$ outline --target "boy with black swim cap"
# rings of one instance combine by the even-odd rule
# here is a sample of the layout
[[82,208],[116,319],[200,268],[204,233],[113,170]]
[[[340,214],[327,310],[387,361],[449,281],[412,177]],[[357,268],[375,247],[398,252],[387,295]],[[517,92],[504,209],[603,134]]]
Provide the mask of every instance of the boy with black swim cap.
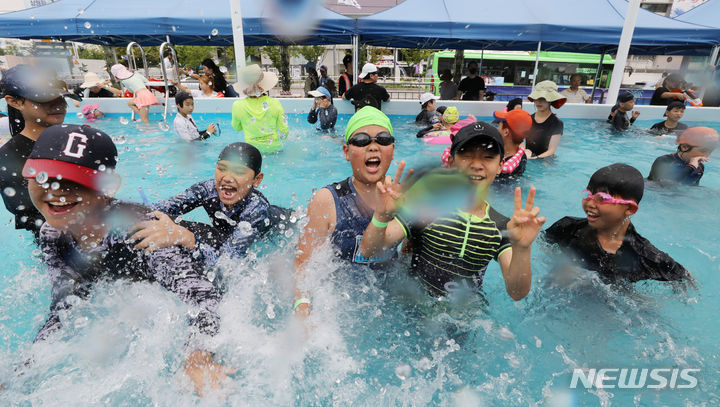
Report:
[[[152,207],[158,220],[140,223],[133,238],[139,241],[137,248],[152,250],[174,244],[181,244],[189,250],[200,249],[207,265],[213,265],[220,255],[243,257],[251,244],[265,233],[281,219],[289,217],[289,210],[269,204],[268,200],[257,188],[261,183],[264,175],[261,171],[262,157],[258,149],[248,143],[237,142],[224,147],[217,160],[214,178],[195,184],[180,194],[156,203]],[[180,225],[176,225],[172,219],[190,212],[201,206],[209,216],[216,231],[209,237],[204,234],[197,234]]]
[[600,169],[593,174],[584,193],[582,207],[586,214],[586,218],[566,217],[559,220],[544,232],[547,242],[558,244],[562,250],[567,252],[584,268],[598,272],[601,279],[607,283],[624,282],[633,282],[650,279],[664,281],[692,281],[692,276],[684,267],[676,262],[667,254],[659,250],[637,232],[629,218],[636,213],[644,191],[644,180],[642,174],[635,168],[625,164],[614,164]]
[[64,96],[79,100],[79,96],[67,92],[61,83],[48,74],[47,70],[27,65],[18,65],[4,72],[1,85],[2,93],[8,107],[9,121],[12,138],[0,148],[0,192],[8,211],[15,215],[15,228],[29,230],[37,237],[44,220],[42,216],[33,205],[28,194],[27,182],[22,175],[23,166],[39,135],[50,126],[63,123],[67,106]]
[[[531,288],[531,245],[546,219],[539,216],[539,208],[533,207],[535,188],[531,188],[525,207],[521,207],[521,188],[515,190],[515,208],[512,219],[506,218],[492,209],[485,199],[489,187],[501,171],[504,154],[503,140],[497,129],[485,122],[475,122],[464,127],[454,136],[451,148],[450,166],[457,170],[454,179],[461,177],[471,195],[470,202],[459,208],[455,202],[448,213],[439,212],[428,214],[424,207],[419,210],[399,210],[399,201],[405,197],[405,205],[411,205],[414,185],[404,192],[400,180],[405,165],[400,165],[394,180],[388,176],[377,184],[377,192],[383,203],[376,211],[362,238],[361,247],[364,256],[375,256],[393,248],[405,238],[410,239],[413,252],[412,268],[432,294],[441,295],[480,291],[485,271],[490,260],[494,259],[500,263],[508,294],[515,300],[523,299]],[[429,190],[425,195],[437,196],[436,192]],[[446,182],[434,182],[436,186]]]
[[135,249],[128,239],[130,226],[142,217],[148,208],[112,198],[120,185],[120,178],[114,171],[117,161],[117,149],[108,134],[87,126],[67,125],[54,125],[41,133],[21,173],[28,181],[28,191],[34,205],[47,220],[40,231],[40,245],[50,278],[52,298],[50,315],[38,334],[36,340],[43,340],[61,327],[60,311],[68,309],[71,305],[67,300],[70,296],[86,297],[93,284],[105,279],[113,280],[123,278],[155,282],[178,295],[182,301],[201,308],[191,322],[195,329],[189,344],[192,350],[185,365],[186,372],[200,393],[204,377],[209,374],[217,380],[224,376],[225,368],[212,361],[212,355],[202,349],[203,337],[218,333],[219,318],[216,311],[221,295],[203,273],[203,267],[185,250],[179,247],[169,247],[150,253]]

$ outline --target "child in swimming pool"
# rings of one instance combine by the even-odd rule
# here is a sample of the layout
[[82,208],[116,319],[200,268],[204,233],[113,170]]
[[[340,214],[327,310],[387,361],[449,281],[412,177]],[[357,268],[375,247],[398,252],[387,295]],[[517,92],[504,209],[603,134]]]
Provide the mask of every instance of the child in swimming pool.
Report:
[[189,93],[182,91],[175,94],[175,101],[177,109],[177,114],[174,120],[174,127],[175,133],[183,139],[187,141],[202,140],[206,139],[218,131],[216,124],[210,124],[206,130],[200,131],[197,126],[191,115],[194,110],[194,99]]
[[417,138],[432,137],[438,137],[440,136],[449,137],[451,133],[451,128],[459,119],[459,114],[457,108],[453,106],[445,108],[440,118],[440,122],[432,124],[420,130],[416,136]]
[[677,152],[659,157],[653,163],[648,179],[650,181],[678,183],[689,185],[698,185],[704,173],[704,162],[709,161],[709,155],[718,147],[718,132],[713,129],[705,127],[694,127],[686,130],[676,138]]
[[684,103],[679,101],[673,101],[668,104],[665,114],[664,115],[667,119],[661,122],[655,123],[650,129],[651,132],[662,134],[667,134],[675,132],[680,132],[685,130],[689,127],[685,124],[679,122],[683,116],[686,108]]
[[92,105],[87,105],[82,107],[81,112],[86,121],[91,123],[97,120],[105,117],[105,114],[99,110],[99,104],[94,104]]
[[22,171],[23,176],[28,179],[28,191],[34,205],[47,220],[40,230],[40,245],[50,278],[52,298],[50,315],[38,334],[36,340],[44,340],[61,327],[60,311],[70,308],[69,296],[86,297],[93,284],[104,279],[126,278],[155,282],[175,293],[185,302],[199,307],[202,311],[191,321],[195,332],[189,344],[194,349],[189,355],[185,365],[186,372],[200,394],[207,376],[216,384],[229,371],[212,360],[212,355],[203,349],[203,336],[214,335],[218,332],[219,318],[216,311],[221,295],[204,275],[202,268],[187,251],[178,247],[169,247],[149,253],[136,249],[128,239],[128,228],[148,210],[138,205],[112,198],[120,184],[120,178],[115,172],[117,149],[108,134],[87,126],[69,125],[55,125],[44,131],[35,144]]
[[440,98],[428,92],[423,94],[420,96],[421,112],[416,116],[415,121],[416,124],[427,126],[435,123],[438,121],[435,113],[437,100]]
[[527,159],[522,145],[529,132],[532,127],[532,118],[529,113],[521,109],[516,109],[508,111],[498,111],[494,112],[495,120],[499,121],[498,130],[502,136],[505,148],[505,154],[502,161],[502,171],[496,178],[499,182],[516,179],[524,173]]
[[149,107],[158,103],[157,99],[149,89],[151,85],[147,78],[137,72],[131,72],[126,67],[121,64],[116,64],[111,67],[111,72],[116,79],[126,88],[134,94],[134,98],[127,103],[133,111],[138,114],[143,122],[149,123]]
[[277,152],[282,150],[284,144],[279,140],[287,138],[289,130],[287,119],[282,106],[277,99],[270,97],[267,93],[274,87],[278,80],[277,75],[270,71],[262,71],[257,64],[246,66],[240,75],[244,83],[249,86],[243,91],[247,97],[234,102],[232,108],[232,126],[237,131],[243,131],[246,142],[254,146],[262,152]]
[[608,283],[623,282],[634,282],[650,279],[664,281],[685,281],[692,282],[692,276],[684,267],[676,262],[667,254],[659,250],[637,232],[629,218],[637,212],[644,190],[644,179],[638,170],[626,164],[614,164],[600,169],[591,176],[581,202],[583,209],[587,216],[585,218],[565,217],[559,220],[545,231],[546,242],[558,244],[561,249],[567,252],[583,267],[597,272],[602,280]]
[[546,219],[539,216],[539,208],[533,208],[535,189],[530,190],[525,207],[521,207],[521,188],[515,189],[515,208],[512,219],[508,219],[492,209],[485,199],[489,187],[501,170],[504,147],[501,135],[492,125],[481,121],[462,127],[453,140],[451,154],[451,164],[474,197],[469,205],[458,207],[449,213],[427,219],[399,209],[399,203],[404,195],[400,181],[404,167],[402,162],[393,180],[389,177],[377,183],[377,192],[383,203],[376,211],[361,240],[361,249],[364,256],[372,257],[391,249],[406,238],[412,242],[413,254],[412,268],[432,294],[441,295],[479,291],[482,287],[484,273],[490,260],[494,258],[500,263],[507,293],[515,300],[523,299],[531,288],[531,245]]
[[[132,238],[139,241],[137,248],[153,250],[179,242],[189,250],[200,250],[207,265],[214,265],[218,258],[224,254],[233,257],[243,257],[250,245],[263,235],[282,219],[289,219],[289,210],[269,204],[268,200],[257,188],[261,183],[264,175],[261,170],[262,156],[254,146],[240,141],[224,147],[216,162],[214,178],[195,184],[180,194],[152,205],[158,220],[141,223]],[[174,223],[172,219],[190,212],[202,206],[208,214],[216,231],[209,236],[203,233],[199,234]]]
[[[631,124],[632,125],[640,114],[640,111],[632,111],[635,103],[634,96],[629,92],[625,92],[619,95],[617,104],[612,108],[611,113],[608,118],[608,122],[610,122],[615,130],[627,130]],[[627,112],[632,112],[632,116],[629,120],[627,116]]]
[[308,114],[307,121],[312,124],[316,123],[319,119],[320,122],[317,130],[330,131],[334,132],[334,128],[337,118],[337,110],[333,103],[331,91],[321,86],[316,89],[309,92],[309,93],[314,99],[312,107]]

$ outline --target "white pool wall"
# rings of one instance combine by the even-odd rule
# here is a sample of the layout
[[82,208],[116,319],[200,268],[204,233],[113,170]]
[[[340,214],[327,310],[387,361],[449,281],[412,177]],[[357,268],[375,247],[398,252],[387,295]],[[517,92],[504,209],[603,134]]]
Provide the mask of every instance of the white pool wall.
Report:
[[[602,105],[566,104],[561,109],[552,109],[560,118],[575,119],[606,119],[612,106],[607,104]],[[470,114],[480,117],[492,116],[494,111],[503,109],[507,102],[440,101],[438,105],[456,106],[462,116]],[[196,100],[194,114],[209,113],[223,113],[230,114],[232,105],[236,98],[220,98],[218,99],[202,99]],[[714,107],[687,107],[682,122],[720,122],[720,108]],[[99,104],[102,111],[106,113],[130,113],[126,98],[90,98],[83,100],[83,105],[90,104]],[[383,112],[390,115],[416,115],[420,110],[420,102],[409,100],[392,100],[382,105]],[[279,98],[286,113],[307,114],[313,103],[311,98]],[[665,107],[661,106],[637,105],[635,109],[641,111],[640,120],[662,120]],[[350,102],[345,100],[335,99],[334,103],[340,114],[350,114],[354,112],[354,107]],[[168,115],[171,119],[176,111],[173,98],[169,102]],[[534,105],[530,102],[525,102],[522,107],[531,113],[535,111]],[[163,106],[151,106],[151,113],[163,113]],[[71,104],[67,107],[69,113],[77,113],[80,109]],[[7,112],[4,100],[0,104],[0,111]]]

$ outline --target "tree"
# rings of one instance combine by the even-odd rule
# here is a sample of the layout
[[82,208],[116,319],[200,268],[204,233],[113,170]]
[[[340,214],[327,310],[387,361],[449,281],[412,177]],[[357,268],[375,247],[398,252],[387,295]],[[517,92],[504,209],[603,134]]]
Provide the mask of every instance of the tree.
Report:
[[0,48],[0,56],[3,55],[14,55],[17,53],[18,49],[17,45],[12,44],[7,46],[4,49]]
[[282,85],[283,91],[289,91],[291,82],[289,69],[291,56],[298,56],[299,52],[297,46],[266,46],[262,48],[262,54],[266,55],[271,60],[272,64],[280,73],[280,78]]
[[190,46],[176,45],[174,47],[177,54],[178,62],[182,66],[186,65],[196,69],[204,59],[212,57],[212,51],[211,47],[201,46]]
[[393,51],[391,49],[379,47],[371,47],[369,48],[370,58],[370,62],[375,63],[379,62],[381,60],[383,56],[391,56],[393,55]]
[[102,51],[92,47],[78,47],[78,54],[79,58],[84,59],[106,60],[104,51]]
[[403,49],[402,51],[403,59],[409,64],[414,67],[416,67],[424,61],[426,61],[430,54],[438,50],[416,49]]
[[464,50],[456,50],[455,53],[454,62],[453,67],[454,65],[453,81],[458,85],[460,81],[462,76],[463,71],[464,59]]
[[297,49],[297,53],[303,56],[308,61],[316,63],[319,58],[325,53],[325,46],[298,46]]

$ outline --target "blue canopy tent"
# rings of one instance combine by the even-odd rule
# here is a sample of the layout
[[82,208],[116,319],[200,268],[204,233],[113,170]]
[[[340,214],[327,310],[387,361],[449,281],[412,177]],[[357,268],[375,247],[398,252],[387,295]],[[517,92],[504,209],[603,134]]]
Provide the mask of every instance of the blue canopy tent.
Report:
[[[165,1],[129,0],[61,0],[48,5],[0,15],[0,37],[25,38],[51,38],[106,45],[125,45],[133,40],[143,45],[158,45],[166,40],[166,35],[170,36],[173,43],[183,45],[233,45],[229,0],[187,0]],[[311,44],[328,44],[349,43],[354,31],[354,20],[322,7],[312,10],[316,25],[307,36],[298,38],[278,37],[272,23],[277,19],[266,1],[242,1],[242,11],[245,45],[273,45],[294,43]],[[303,29],[313,22],[303,21]]]
[[681,21],[714,28],[720,28],[720,1],[716,0],[709,0],[704,3],[676,17],[675,20]]
[[[628,5],[625,0],[554,0],[551,7],[529,0],[506,0],[498,2],[476,2],[469,6],[467,2],[456,0],[408,0],[383,12],[357,20],[357,29],[363,43],[371,45],[412,48],[422,48],[535,50],[541,40],[544,50],[587,52],[614,51],[620,39],[624,18]],[[720,30],[666,18],[644,10],[640,10],[630,51],[637,54],[660,54],[707,55],[712,47],[720,43]]]

